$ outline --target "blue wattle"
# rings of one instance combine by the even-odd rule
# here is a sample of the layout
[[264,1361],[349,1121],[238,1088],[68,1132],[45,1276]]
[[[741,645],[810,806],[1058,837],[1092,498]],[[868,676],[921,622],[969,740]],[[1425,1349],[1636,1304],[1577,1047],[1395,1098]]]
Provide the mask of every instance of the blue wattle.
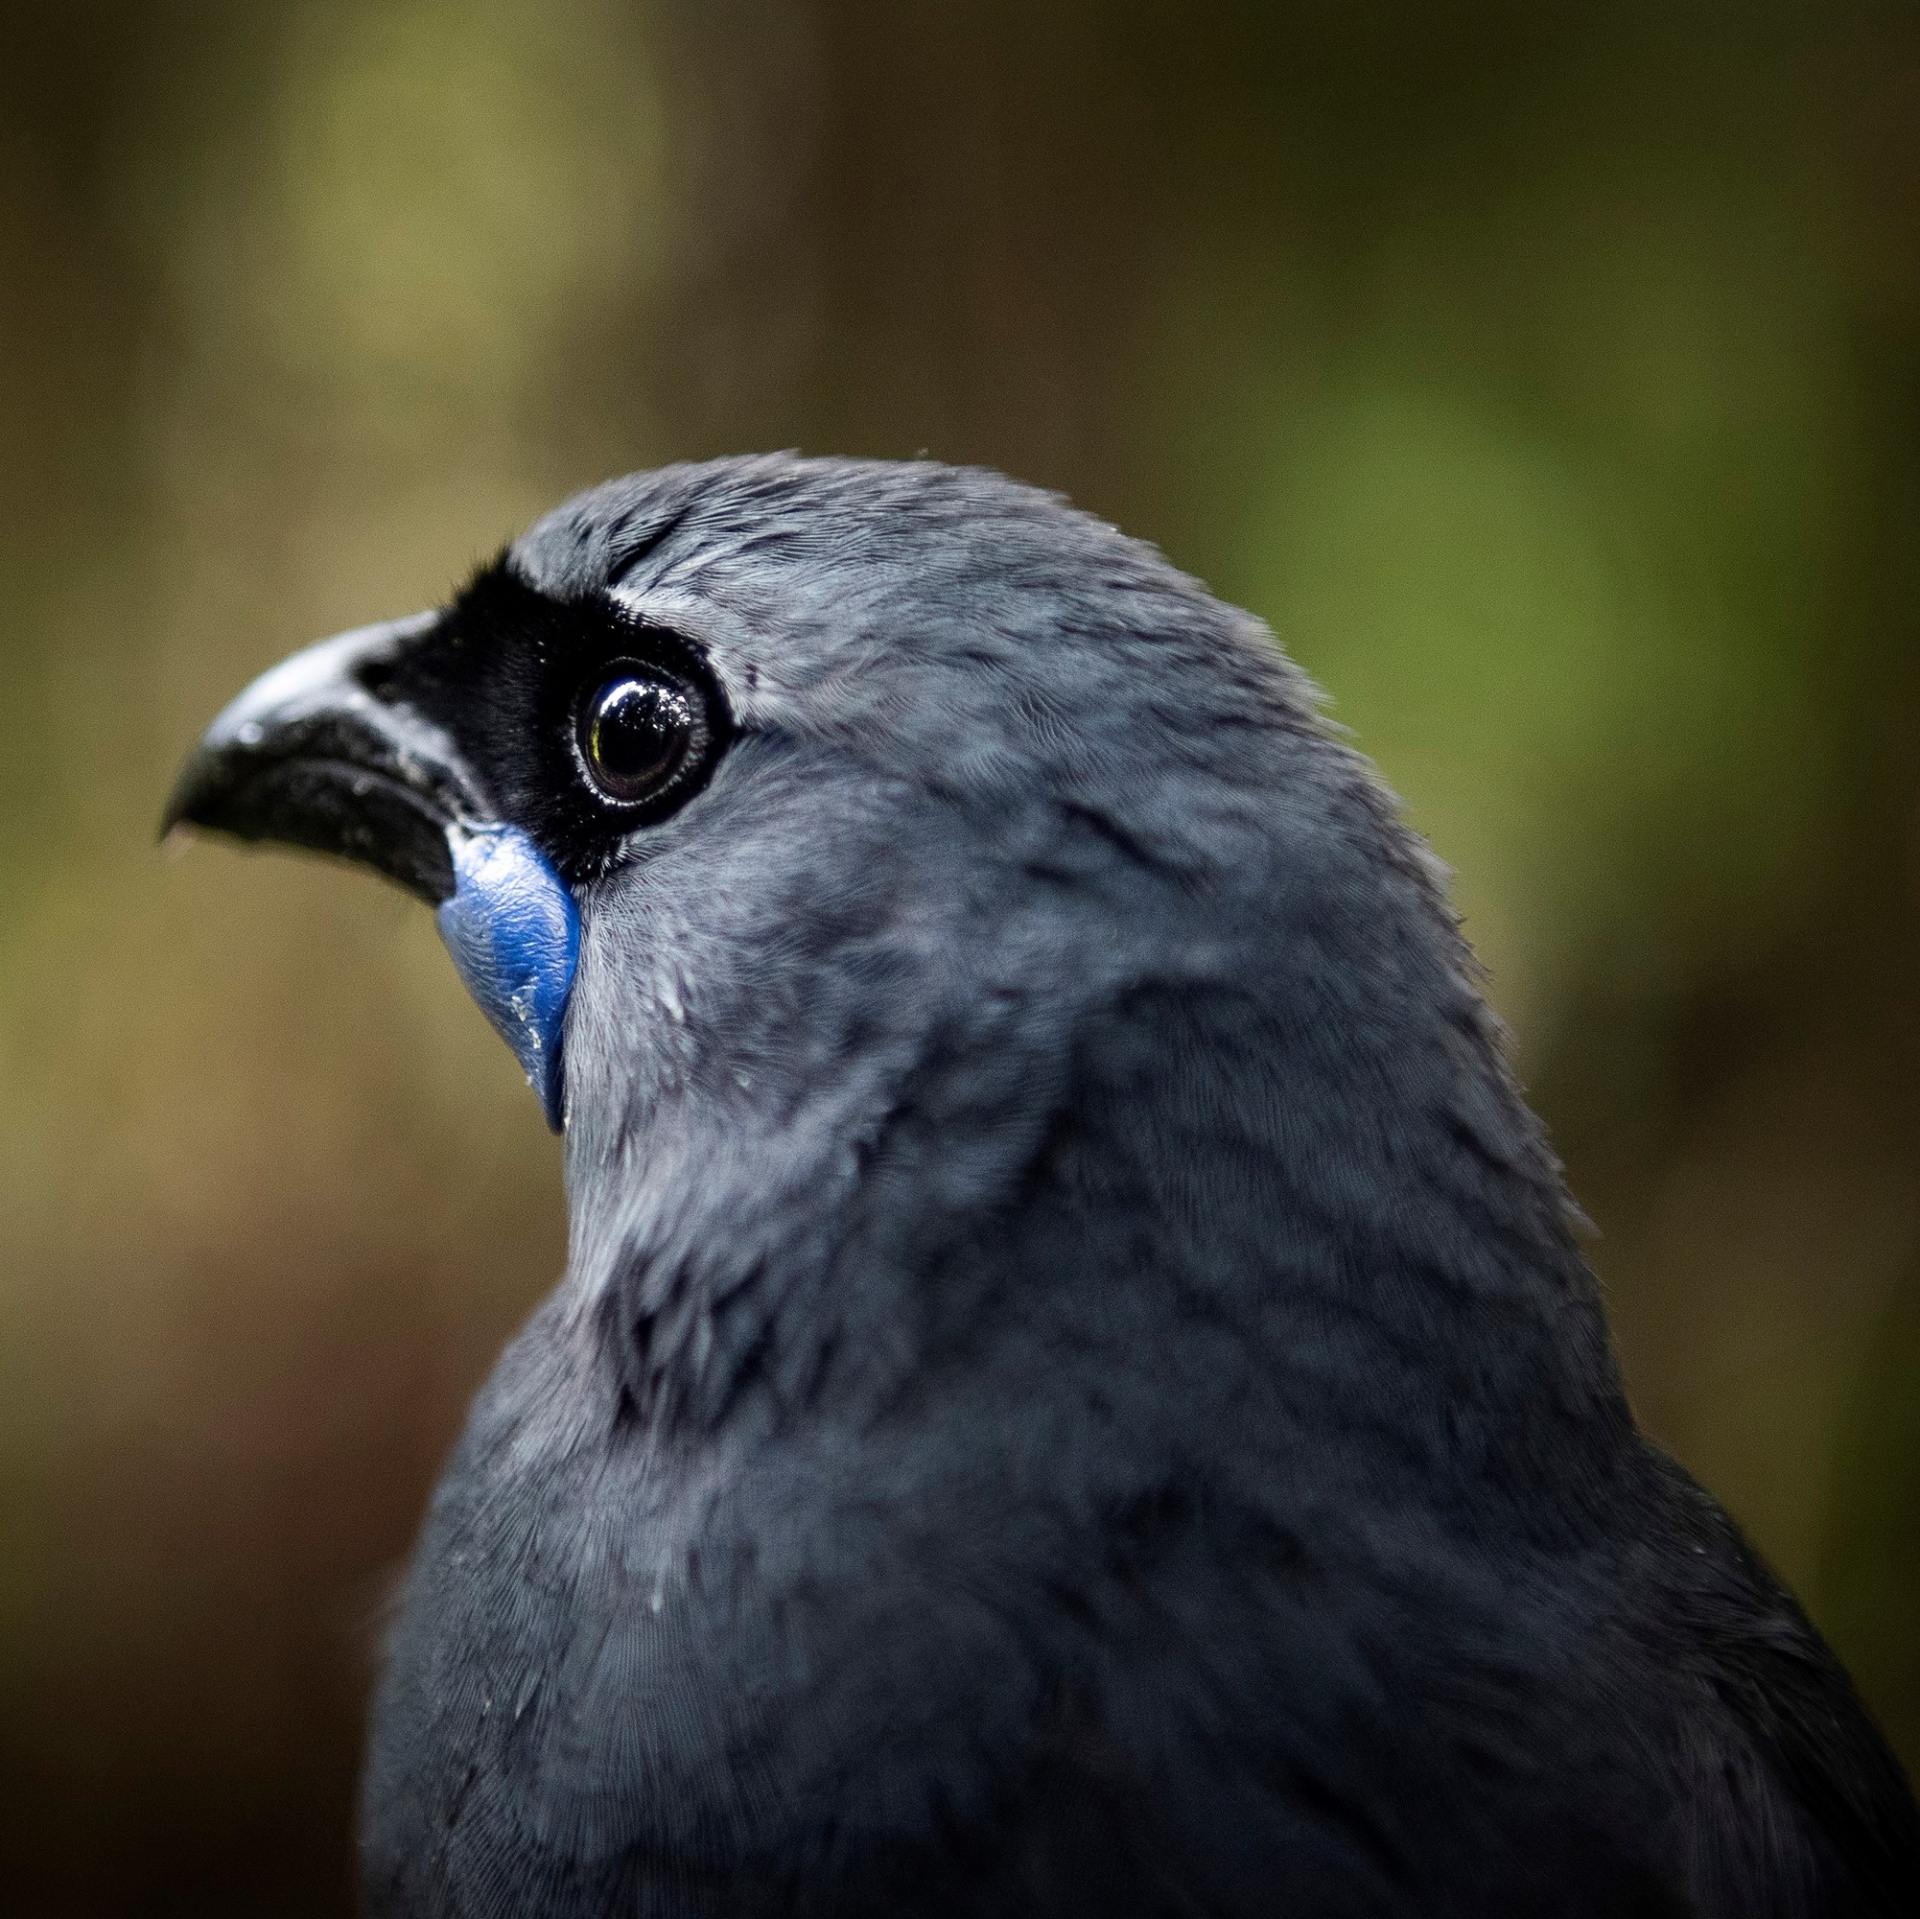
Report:
[[554,1131],[562,1127],[562,1026],[578,958],[580,920],[570,891],[528,835],[516,826],[454,829],[448,834],[457,890],[436,912],[441,934],[470,993],[520,1061]]

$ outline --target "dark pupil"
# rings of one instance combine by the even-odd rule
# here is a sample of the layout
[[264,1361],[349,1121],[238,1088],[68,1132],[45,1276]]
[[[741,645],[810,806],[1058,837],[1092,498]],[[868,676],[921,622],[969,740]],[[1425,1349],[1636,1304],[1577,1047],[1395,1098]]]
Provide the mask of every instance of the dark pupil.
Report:
[[629,674],[605,683],[582,711],[582,751],[597,783],[614,800],[635,800],[646,797],[674,774],[687,750],[696,720],[689,695],[678,686]]

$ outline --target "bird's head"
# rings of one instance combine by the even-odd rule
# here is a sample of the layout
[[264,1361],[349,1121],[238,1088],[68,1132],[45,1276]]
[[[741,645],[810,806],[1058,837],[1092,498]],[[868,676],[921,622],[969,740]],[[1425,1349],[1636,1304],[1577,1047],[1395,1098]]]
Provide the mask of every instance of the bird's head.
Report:
[[[184,772],[168,820],[336,852],[378,868],[434,905],[458,966],[566,1135],[576,1282],[601,1292],[626,1277],[644,1310],[706,1356],[737,1297],[759,1300],[730,1337],[764,1359],[774,1318],[813,1313],[808,1365],[832,1347],[835,1315],[901,1320],[900,1301],[856,1296],[909,1275],[922,1342],[979,1309],[1006,1232],[1057,1262],[1150,1267],[1205,1294],[1242,1267],[1254,1292],[1297,1270],[1362,1288],[1425,1265],[1462,1297],[1504,1290],[1508,1269],[1564,1261],[1556,1175],[1499,1064],[1463,951],[1425,860],[1362,761],[1319,724],[1308,687],[1263,630],[1134,541],[1051,498],[982,471],[774,457],[668,469],[587,492],[538,523],[443,610],[327,640],[263,676],[217,719]],[[792,1274],[838,1274],[833,1312]]]

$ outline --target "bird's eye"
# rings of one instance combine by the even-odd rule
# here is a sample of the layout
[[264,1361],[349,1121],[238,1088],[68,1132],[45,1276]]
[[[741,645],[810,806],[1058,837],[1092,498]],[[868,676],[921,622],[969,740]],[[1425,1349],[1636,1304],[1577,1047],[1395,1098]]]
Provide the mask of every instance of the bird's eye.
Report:
[[663,795],[682,771],[698,760],[705,744],[706,725],[703,704],[692,688],[670,675],[639,663],[623,663],[589,684],[578,710],[577,739],[581,760],[591,782],[604,798],[626,806]]

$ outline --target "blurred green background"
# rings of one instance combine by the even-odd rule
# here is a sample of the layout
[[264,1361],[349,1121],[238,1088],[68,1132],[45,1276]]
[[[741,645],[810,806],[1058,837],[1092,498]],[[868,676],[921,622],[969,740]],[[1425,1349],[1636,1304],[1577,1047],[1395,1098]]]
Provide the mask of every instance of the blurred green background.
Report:
[[1920,1736],[1920,11],[1862,0],[1158,7],[1060,0],[950,7],[553,0],[306,5],[12,3],[0,81],[0,1903],[14,1913],[345,1911],[357,1727],[381,1600],[469,1390],[564,1257],[557,1149],[416,906],[357,873],[203,846],[166,860],[152,832],[173,768],[206,719],[252,673],[313,636],[430,602],[538,511],[584,482],[667,459],[770,446],[984,461],[1070,492],[1270,619],[1437,844],[1582,1201],[1641,1417],[1724,1499],[1808,1600],[1912,1764]]

